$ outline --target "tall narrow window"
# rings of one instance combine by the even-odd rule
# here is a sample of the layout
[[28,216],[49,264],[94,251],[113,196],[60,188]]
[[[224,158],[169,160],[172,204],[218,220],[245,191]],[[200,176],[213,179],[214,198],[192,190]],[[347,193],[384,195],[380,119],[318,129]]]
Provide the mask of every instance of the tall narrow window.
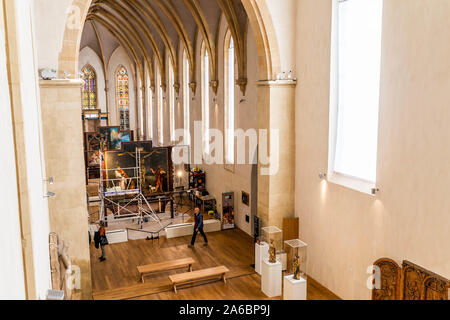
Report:
[[336,0],[334,5],[333,24],[333,40],[331,90],[331,118],[330,122],[331,130],[330,170],[335,174],[348,178],[356,178],[372,184],[376,183],[376,172],[378,129],[381,57],[382,17],[383,0]]
[[83,109],[97,109],[97,85],[96,81],[97,81],[96,74],[95,70],[91,66],[87,65],[82,68],[82,79],[84,80],[84,84],[82,88],[82,103]]
[[203,149],[204,155],[207,156],[209,155],[209,111],[210,106],[209,99],[209,90],[210,76],[209,69],[210,71],[209,64],[209,58],[208,51],[206,48],[205,43],[203,43],[202,56],[202,117]]
[[162,145],[164,144],[164,101],[162,83],[161,74],[159,68],[157,70],[157,79],[158,101],[158,134],[159,144]]
[[127,70],[124,66],[120,66],[117,71],[116,76],[116,95],[117,107],[119,112],[120,122],[120,126],[121,130],[130,130],[129,101],[129,78]]
[[[153,140],[153,91],[150,89],[149,88],[147,97],[148,101],[148,114],[147,112],[148,118],[148,139]],[[150,85],[151,83],[150,77],[151,76],[147,75],[147,84]]]
[[190,79],[189,71],[190,73],[190,68],[189,61],[185,50],[183,53],[183,91],[184,117],[185,143],[190,146],[190,107],[189,109],[190,101],[190,89],[189,85]]
[[173,66],[169,58],[169,89],[168,87],[170,98],[169,96],[170,110],[169,112],[170,116],[170,138],[171,142],[175,142],[175,88],[174,73]]
[[225,135],[225,154],[226,164],[234,164],[235,160],[235,141],[234,137],[235,125],[235,113],[234,115],[235,101],[235,57],[234,42],[229,31],[225,40],[225,82],[225,115],[224,119]]

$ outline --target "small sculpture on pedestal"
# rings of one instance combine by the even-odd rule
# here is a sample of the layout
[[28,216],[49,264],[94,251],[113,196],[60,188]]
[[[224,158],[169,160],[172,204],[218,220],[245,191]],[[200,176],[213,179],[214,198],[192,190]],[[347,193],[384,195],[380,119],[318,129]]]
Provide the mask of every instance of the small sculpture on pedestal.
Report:
[[299,256],[297,255],[296,255],[293,260],[294,280],[300,280],[301,278],[300,265],[301,261]]
[[274,240],[273,239],[270,241],[269,252],[269,262],[271,263],[275,263],[277,262],[276,257],[276,249],[274,244]]

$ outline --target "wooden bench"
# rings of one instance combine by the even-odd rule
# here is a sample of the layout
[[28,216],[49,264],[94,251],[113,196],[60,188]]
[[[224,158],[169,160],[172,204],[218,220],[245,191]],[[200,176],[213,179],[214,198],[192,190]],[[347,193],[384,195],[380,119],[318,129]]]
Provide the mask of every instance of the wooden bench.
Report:
[[173,275],[170,275],[169,278],[173,286],[175,293],[177,293],[177,285],[189,284],[197,281],[206,280],[220,276],[222,281],[226,282],[225,274],[229,272],[229,269],[224,266],[217,267],[206,269],[185,273]]
[[192,266],[195,262],[195,260],[191,258],[184,258],[186,259],[181,259],[170,261],[159,263],[147,265],[137,267],[139,274],[140,272],[142,283],[144,283],[145,282],[144,277],[149,274],[152,273],[170,270],[178,269],[187,267],[189,272],[192,271]]

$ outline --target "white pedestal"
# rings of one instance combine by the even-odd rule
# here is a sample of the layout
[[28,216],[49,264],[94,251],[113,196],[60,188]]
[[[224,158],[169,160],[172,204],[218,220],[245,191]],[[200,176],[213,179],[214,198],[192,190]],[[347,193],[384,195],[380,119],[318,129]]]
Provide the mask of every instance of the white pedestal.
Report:
[[269,255],[268,253],[269,247],[268,243],[263,242],[259,243],[261,244],[255,243],[255,270],[260,276],[262,272],[262,261],[268,259]]
[[123,229],[121,230],[117,230],[107,231],[106,233],[106,237],[108,241],[109,244],[121,243],[129,241],[128,240],[128,235],[127,230]]
[[273,263],[269,263],[268,260],[264,260],[262,264],[262,275],[261,282],[262,292],[271,298],[281,296],[282,292],[282,266],[280,262]]
[[[189,236],[193,234],[194,223],[184,223],[186,224],[171,225],[165,228],[166,234],[167,239],[181,237],[185,236]],[[204,220],[204,232],[207,233],[213,232],[217,232],[221,231],[221,224],[220,220],[213,220]]]
[[299,280],[295,280],[293,275],[288,276],[284,277],[284,283],[283,300],[307,300],[307,280],[306,280],[302,278]]
[[284,252],[280,253],[277,253],[277,261],[279,261],[282,265],[282,270],[285,271],[286,271],[287,267],[287,254]]

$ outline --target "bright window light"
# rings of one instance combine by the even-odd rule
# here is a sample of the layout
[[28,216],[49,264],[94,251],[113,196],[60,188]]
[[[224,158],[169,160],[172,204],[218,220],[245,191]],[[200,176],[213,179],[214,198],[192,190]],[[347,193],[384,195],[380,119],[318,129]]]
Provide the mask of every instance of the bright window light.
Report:
[[202,114],[203,136],[203,148],[205,156],[209,156],[209,149],[210,151],[209,145],[210,141],[209,130],[209,110],[210,106],[209,97],[209,85],[210,81],[209,66],[209,58],[208,51],[205,45],[204,50],[202,73],[203,74],[202,89],[203,98],[202,109]]
[[225,117],[225,125],[226,131],[225,133],[226,137],[225,141],[226,149],[226,164],[234,164],[234,160],[235,156],[234,152],[235,146],[234,140],[235,122],[235,116],[234,112],[235,106],[235,93],[234,89],[235,81],[235,59],[234,42],[231,36],[228,50],[227,54],[228,68],[226,76],[226,94]]
[[381,58],[382,16],[383,0],[339,0],[337,6],[337,20],[334,24],[333,36],[334,47],[333,57],[334,61],[334,74],[331,80],[337,82],[331,85],[333,98],[331,107],[335,109],[330,113],[335,115],[334,131],[335,137],[334,164],[333,171],[337,173],[375,183],[376,179],[377,146],[378,138],[378,122]]

